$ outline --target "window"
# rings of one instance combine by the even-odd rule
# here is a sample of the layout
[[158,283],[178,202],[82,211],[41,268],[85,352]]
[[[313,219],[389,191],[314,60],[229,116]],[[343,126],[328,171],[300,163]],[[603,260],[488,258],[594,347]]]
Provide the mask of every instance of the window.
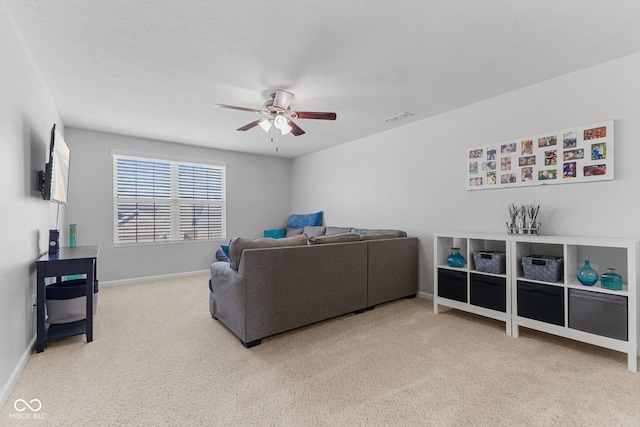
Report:
[[118,155],[114,155],[114,243],[118,245],[226,238],[226,170],[224,166],[201,164]]

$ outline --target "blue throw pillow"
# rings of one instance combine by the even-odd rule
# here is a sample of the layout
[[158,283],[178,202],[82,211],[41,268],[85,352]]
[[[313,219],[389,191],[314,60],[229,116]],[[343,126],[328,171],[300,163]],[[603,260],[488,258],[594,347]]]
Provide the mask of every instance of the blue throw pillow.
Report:
[[284,238],[286,233],[286,229],[284,226],[283,228],[267,230],[264,230],[264,237],[267,238],[272,238],[277,239]]
[[288,220],[287,227],[294,228],[303,228],[306,226],[322,226],[322,218],[323,212],[319,210],[319,212],[307,214],[292,214]]
[[229,255],[229,245],[221,245],[221,248],[224,253],[224,255],[228,257]]
[[217,249],[215,256],[218,261],[230,262],[229,258],[227,256],[224,252],[223,250],[219,249],[218,251]]

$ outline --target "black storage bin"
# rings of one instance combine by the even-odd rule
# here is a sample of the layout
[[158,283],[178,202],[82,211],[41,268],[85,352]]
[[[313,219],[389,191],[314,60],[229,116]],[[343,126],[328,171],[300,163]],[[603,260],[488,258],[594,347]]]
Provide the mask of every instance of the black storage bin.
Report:
[[438,296],[441,297],[463,302],[467,302],[467,276],[466,272],[456,271],[439,268],[438,271]]
[[561,287],[521,281],[517,281],[517,312],[518,316],[532,319],[557,325],[564,326],[564,289]]
[[587,291],[576,289],[569,289],[569,327],[575,329],[603,336],[628,341],[628,301],[626,296],[609,294],[598,292]]
[[[64,324],[86,319],[86,279],[74,279],[76,280],[61,281],[46,286],[45,291],[47,318],[47,323],[52,324]],[[93,315],[97,310],[98,279],[94,280],[93,307]]]
[[496,277],[472,273],[470,276],[470,303],[474,305],[503,312],[506,312],[506,279],[501,277]]

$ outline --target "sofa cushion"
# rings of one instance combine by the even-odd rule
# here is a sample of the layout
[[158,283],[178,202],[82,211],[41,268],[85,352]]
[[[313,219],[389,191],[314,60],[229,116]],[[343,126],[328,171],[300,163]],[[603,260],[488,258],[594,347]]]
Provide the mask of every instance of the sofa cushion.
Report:
[[397,230],[377,230],[370,232],[365,232],[360,235],[361,240],[368,240],[383,239],[394,238],[407,237],[407,233],[403,231]]
[[354,233],[346,232],[347,233],[342,233],[322,236],[310,237],[309,240],[311,244],[315,244],[338,243],[347,242],[360,241],[360,236]]
[[323,211],[313,213],[307,214],[292,214],[289,219],[287,223],[287,227],[294,228],[302,228],[306,226],[322,226],[322,221]]
[[286,229],[287,228],[284,227],[277,229],[264,230],[264,232],[263,237],[268,238],[272,238],[277,239],[284,238],[286,235]]
[[307,243],[307,237],[304,233],[294,237],[278,239],[267,238],[255,239],[237,238],[232,240],[229,251],[230,267],[235,270],[237,270],[241,259],[242,253],[245,249],[264,248],[292,246],[305,246]]
[[339,227],[327,226],[325,231],[325,235],[329,235],[346,233],[350,233],[353,229],[352,227]]
[[366,234],[387,233],[394,233],[398,234],[398,237],[406,237],[407,235],[405,231],[394,229],[355,229],[351,231],[353,232],[357,232],[359,234]]

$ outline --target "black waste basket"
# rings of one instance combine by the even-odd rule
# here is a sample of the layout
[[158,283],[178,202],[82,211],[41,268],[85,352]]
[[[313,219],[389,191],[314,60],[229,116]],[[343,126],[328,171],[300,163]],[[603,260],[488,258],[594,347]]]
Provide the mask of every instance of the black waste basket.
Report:
[[[45,288],[47,317],[46,322],[50,324],[61,324],[74,322],[86,319],[86,279],[77,279],[73,280],[62,281],[47,285]],[[97,310],[98,280],[94,280],[93,307],[93,314],[95,315]]]

